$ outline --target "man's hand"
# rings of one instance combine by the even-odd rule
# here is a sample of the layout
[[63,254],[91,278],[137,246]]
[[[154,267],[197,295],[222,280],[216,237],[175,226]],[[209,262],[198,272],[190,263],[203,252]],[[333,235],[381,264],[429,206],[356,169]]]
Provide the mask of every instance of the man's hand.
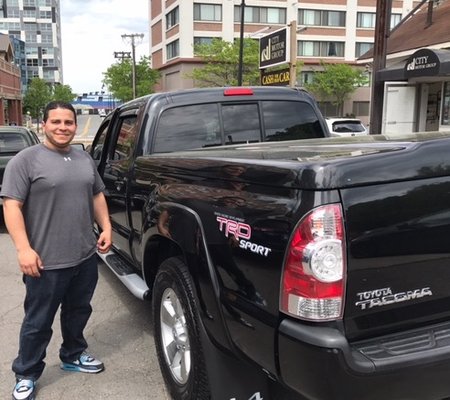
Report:
[[44,269],[41,260],[39,256],[31,247],[27,249],[18,251],[18,260],[20,268],[23,274],[33,277],[41,277],[40,272]]
[[97,248],[100,253],[106,253],[110,250],[112,243],[111,234],[111,230],[106,230],[108,231],[102,231],[99,236],[97,243]]

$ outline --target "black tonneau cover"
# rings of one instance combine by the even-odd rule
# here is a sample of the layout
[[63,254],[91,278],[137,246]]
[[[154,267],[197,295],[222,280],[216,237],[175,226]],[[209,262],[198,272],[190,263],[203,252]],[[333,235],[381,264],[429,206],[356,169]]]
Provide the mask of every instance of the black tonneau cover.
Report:
[[208,176],[208,160],[214,160],[214,165],[242,164],[255,170],[259,167],[267,173],[269,168],[274,179],[268,180],[264,174],[254,174],[252,182],[267,185],[281,184],[282,186],[310,190],[338,189],[383,183],[421,179],[450,175],[450,133],[429,132],[402,136],[371,135],[345,138],[338,137],[296,141],[274,142],[200,149],[166,154],[152,155],[153,159],[163,155],[165,166],[172,157],[176,166]]

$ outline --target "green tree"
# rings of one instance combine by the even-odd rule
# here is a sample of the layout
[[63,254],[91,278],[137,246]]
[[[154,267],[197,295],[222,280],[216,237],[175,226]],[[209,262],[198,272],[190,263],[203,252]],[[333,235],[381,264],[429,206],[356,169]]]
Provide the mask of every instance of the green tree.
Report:
[[[187,76],[195,80],[197,86],[206,87],[236,86],[238,82],[239,54],[240,41],[238,40],[233,43],[227,42],[221,39],[213,39],[210,44],[206,44],[196,45],[194,49],[195,55],[203,60],[205,65],[199,68],[194,68],[192,73]],[[258,41],[249,38],[245,38],[243,44],[242,80],[244,85],[259,85],[260,81],[259,64],[259,46]]]
[[314,78],[312,82],[305,85],[306,89],[311,92],[321,101],[332,101],[337,107],[338,111],[338,115],[343,116],[343,106],[344,102],[357,88],[367,83],[367,78],[361,69],[354,68],[346,64],[328,64],[322,63],[324,70],[314,74]]
[[48,102],[52,100],[52,92],[50,87],[47,82],[42,79],[38,78],[33,78],[29,84],[23,100],[23,105],[24,111],[29,112],[31,117],[38,120],[38,131],[39,129],[39,124],[42,112]]
[[72,92],[72,88],[68,85],[66,85],[56,84],[53,88],[53,100],[58,101],[63,101],[69,103],[70,103],[75,99],[76,95],[76,94]]
[[[111,94],[116,98],[125,102],[130,100],[133,98],[132,75],[132,63],[131,59],[124,59],[112,65],[103,73],[104,77],[103,82]],[[160,77],[159,71],[150,68],[149,58],[143,55],[135,67],[136,79],[136,96],[138,97],[146,95],[154,92],[154,87]]]

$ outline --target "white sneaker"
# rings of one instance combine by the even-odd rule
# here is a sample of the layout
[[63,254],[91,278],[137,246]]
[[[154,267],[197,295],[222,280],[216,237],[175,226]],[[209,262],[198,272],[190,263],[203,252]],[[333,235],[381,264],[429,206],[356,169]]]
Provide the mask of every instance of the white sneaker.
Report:
[[34,380],[25,378],[20,378],[22,379],[18,379],[13,391],[12,396],[13,400],[34,400],[35,382]]

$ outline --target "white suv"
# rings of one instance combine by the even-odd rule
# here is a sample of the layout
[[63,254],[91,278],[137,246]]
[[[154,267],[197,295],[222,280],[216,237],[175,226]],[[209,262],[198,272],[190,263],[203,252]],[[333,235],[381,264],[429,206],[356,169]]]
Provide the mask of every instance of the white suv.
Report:
[[368,134],[367,129],[359,119],[351,118],[326,118],[326,122],[331,135],[332,136],[355,136],[364,135]]

